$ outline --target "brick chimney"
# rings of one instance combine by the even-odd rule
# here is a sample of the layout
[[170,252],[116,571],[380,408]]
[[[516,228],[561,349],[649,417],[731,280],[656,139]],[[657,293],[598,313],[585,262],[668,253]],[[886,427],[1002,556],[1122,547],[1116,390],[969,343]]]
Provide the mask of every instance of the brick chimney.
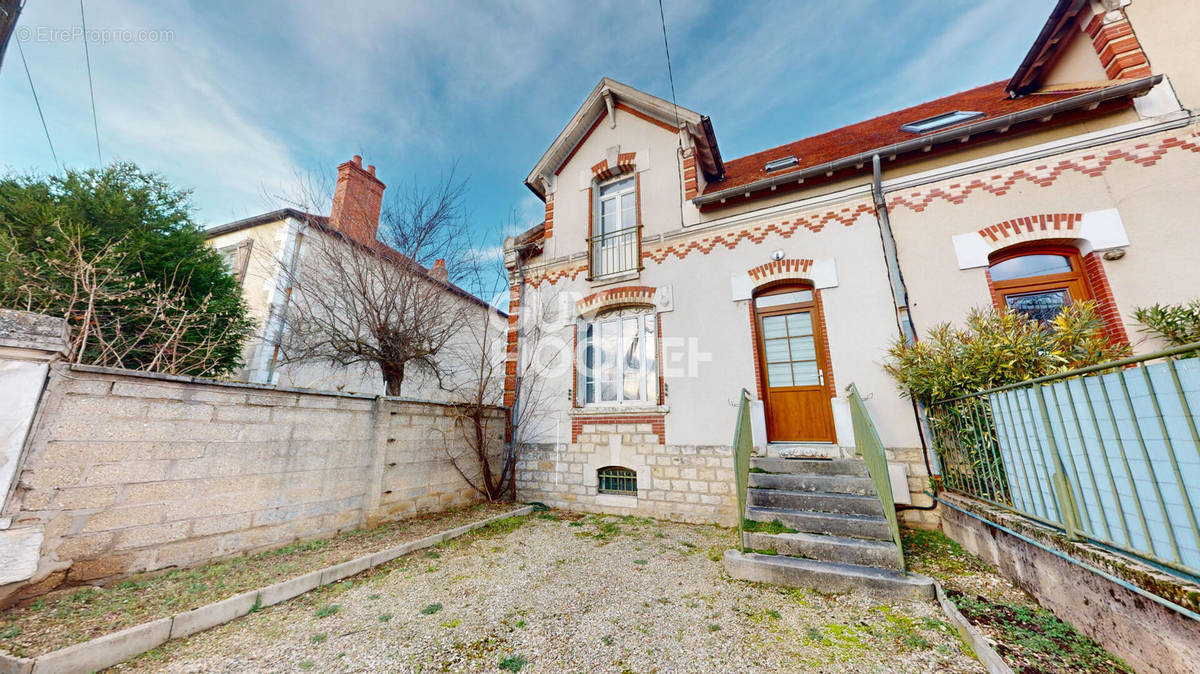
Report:
[[437,259],[429,270],[429,275],[434,278],[443,281],[448,281],[448,272],[445,261],[444,259]]
[[383,192],[386,186],[375,175],[375,166],[370,165],[363,169],[361,156],[355,155],[352,159],[338,166],[338,174],[330,217],[331,226],[349,236],[363,243],[372,244],[376,242]]

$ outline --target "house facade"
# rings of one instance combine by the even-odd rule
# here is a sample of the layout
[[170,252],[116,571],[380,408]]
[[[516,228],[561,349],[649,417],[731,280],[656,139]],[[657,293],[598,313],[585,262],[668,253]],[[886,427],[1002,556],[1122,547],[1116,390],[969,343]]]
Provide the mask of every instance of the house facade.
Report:
[[[751,395],[755,444],[769,455],[851,457],[855,448],[845,389],[853,383],[862,395],[893,464],[893,483],[908,482],[898,501],[924,507],[932,464],[916,410],[880,367],[892,342],[945,322],[960,322],[974,307],[1006,307],[1042,318],[1072,300],[1096,300],[1110,337],[1145,353],[1161,346],[1140,333],[1131,316],[1136,307],[1194,299],[1200,272],[1191,259],[1200,242],[1195,213],[1200,212],[1200,136],[1192,109],[1200,104],[1200,67],[1190,46],[1200,10],[1185,0],[1060,0],[1014,77],[740,158],[723,159],[712,122],[704,115],[606,78],[591,93],[525,180],[546,205],[545,222],[506,242],[506,264],[512,281],[508,346],[512,374],[557,348],[570,354],[546,369],[546,409],[517,470],[521,498],[585,510],[729,523],[736,521],[731,441],[741,389]],[[520,405],[516,377],[511,377],[508,402]],[[930,515],[914,508],[901,515],[916,520]]]
[[[290,362],[285,354],[290,311],[295,311],[299,291],[297,285],[307,264],[328,264],[330,255],[319,252],[321,246],[363,246],[365,250],[376,250],[402,264],[416,264],[378,239],[385,184],[375,174],[375,166],[364,166],[358,155],[339,165],[329,216],[285,208],[210,228],[207,232],[208,244],[219,251],[242,286],[251,316],[257,321],[257,333],[244,345],[244,365],[234,379],[254,383],[383,395],[386,388],[377,366],[364,364],[341,367],[322,362]],[[478,349],[492,350],[503,339],[505,314],[450,281],[444,262],[440,260],[428,269],[417,266],[416,283],[422,277],[433,293],[439,293],[460,310],[470,312],[469,328],[448,346],[447,357],[466,361]],[[404,378],[403,396],[427,400],[445,400],[450,386],[415,372]],[[490,343],[482,348],[480,340]]]

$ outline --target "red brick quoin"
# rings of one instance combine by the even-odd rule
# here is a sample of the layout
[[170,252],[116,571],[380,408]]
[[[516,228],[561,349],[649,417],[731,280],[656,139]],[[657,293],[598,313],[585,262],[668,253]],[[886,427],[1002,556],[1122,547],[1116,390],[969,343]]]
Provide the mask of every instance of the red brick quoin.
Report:
[[652,432],[657,435],[659,444],[665,444],[665,415],[661,413],[646,413],[640,414],[632,413],[627,415],[618,415],[604,414],[592,416],[588,415],[577,415],[572,418],[572,430],[571,437],[573,443],[578,442],[578,437],[583,431],[585,425],[593,426],[598,425],[619,425],[648,424],[652,426]]

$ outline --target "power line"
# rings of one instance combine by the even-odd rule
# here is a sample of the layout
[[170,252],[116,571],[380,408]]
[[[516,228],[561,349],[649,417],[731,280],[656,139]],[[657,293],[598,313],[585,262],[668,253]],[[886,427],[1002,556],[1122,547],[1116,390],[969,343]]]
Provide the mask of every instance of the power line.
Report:
[[37,95],[27,62],[21,46],[21,40],[18,38],[17,43],[18,51],[21,57],[39,115],[53,159],[58,170],[62,170],[61,169],[48,129],[41,105]]
[[658,0],[665,52],[673,106],[679,151],[679,159],[677,163],[677,170],[680,193],[680,224],[681,228],[685,226],[683,199],[685,189],[682,171],[682,167],[684,150],[681,137],[678,132],[680,124],[671,64],[663,4],[663,0]]
[[98,120],[96,110],[92,72],[90,62],[90,54],[88,46],[86,23],[84,9],[84,0],[80,0],[81,25],[83,36],[83,41],[89,86],[90,97],[98,160],[99,164],[103,164],[100,146],[100,141],[98,129]]

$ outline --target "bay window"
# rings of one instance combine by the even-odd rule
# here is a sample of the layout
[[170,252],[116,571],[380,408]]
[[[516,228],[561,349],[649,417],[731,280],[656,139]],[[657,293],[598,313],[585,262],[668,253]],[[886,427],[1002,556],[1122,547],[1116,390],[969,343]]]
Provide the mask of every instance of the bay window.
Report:
[[634,403],[657,404],[658,394],[657,349],[657,316],[651,308],[624,308],[603,312],[580,328],[580,402],[587,404],[625,404]]

